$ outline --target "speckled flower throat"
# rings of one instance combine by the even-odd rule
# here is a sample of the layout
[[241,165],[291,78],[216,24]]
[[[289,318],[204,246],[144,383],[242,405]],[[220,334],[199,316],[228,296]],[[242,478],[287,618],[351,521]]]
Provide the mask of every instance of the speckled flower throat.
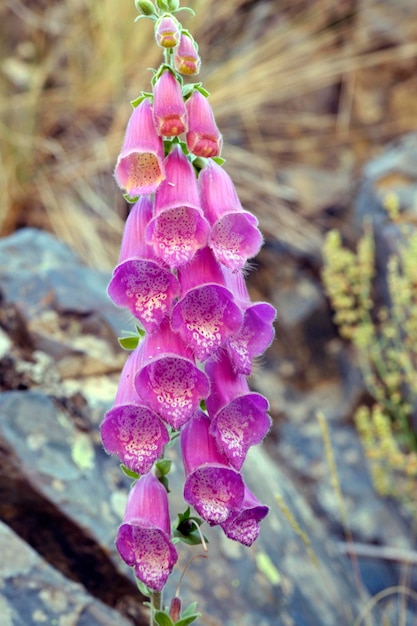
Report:
[[[163,62],[153,75],[151,92],[143,92],[135,101],[114,175],[131,207],[123,235],[120,257],[107,290],[115,305],[126,308],[134,318],[135,332],[119,341],[130,352],[122,372],[114,406],[107,412],[100,430],[106,452],[119,456],[124,471],[133,481],[123,521],[117,533],[116,546],[123,560],[134,569],[141,591],[151,599],[150,624],[185,626],[198,618],[194,605],[182,611],[178,594],[165,609],[160,595],[178,559],[176,542],[206,545],[201,524],[220,525],[227,537],[250,547],[259,534],[259,523],[269,511],[248,489],[241,472],[249,448],[261,442],[270,428],[268,400],[248,387],[253,359],[263,353],[273,340],[275,311],[269,303],[251,301],[243,276],[248,260],[257,254],[263,242],[255,216],[243,208],[221,157],[222,141],[206,91],[200,82],[191,82],[201,66],[197,43],[176,17],[179,11],[192,10],[179,7],[179,0],[136,0],[139,18],[154,20],[156,44],[163,50]],[[173,441],[179,439],[185,475],[183,497],[190,506],[171,525],[167,487],[171,461],[163,457]]]

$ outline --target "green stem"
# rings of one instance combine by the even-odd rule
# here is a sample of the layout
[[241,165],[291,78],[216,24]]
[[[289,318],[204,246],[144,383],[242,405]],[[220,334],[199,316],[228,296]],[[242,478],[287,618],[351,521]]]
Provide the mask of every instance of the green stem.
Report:
[[162,593],[160,592],[154,591],[151,595],[151,607],[150,626],[157,626],[157,624],[154,620],[153,618],[155,611],[161,610],[162,600]]

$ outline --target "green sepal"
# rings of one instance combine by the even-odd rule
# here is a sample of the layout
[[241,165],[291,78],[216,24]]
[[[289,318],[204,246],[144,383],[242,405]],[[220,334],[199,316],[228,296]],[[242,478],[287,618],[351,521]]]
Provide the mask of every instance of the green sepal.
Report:
[[139,590],[142,594],[143,595],[150,598],[152,595],[152,593],[148,588],[142,581],[137,578],[135,578],[137,586]]
[[181,7],[177,9],[176,8],[175,12],[186,11],[190,12],[194,17],[196,14],[194,10],[189,7]]
[[140,337],[136,335],[132,336],[120,337],[118,338],[118,342],[119,344],[124,350],[131,351],[135,350],[138,345],[140,338]]
[[139,197],[140,196],[130,196],[130,195],[126,193],[127,194],[123,194],[123,198],[130,204],[134,204],[138,201]]
[[120,468],[124,474],[128,477],[132,479],[137,480],[139,479],[141,475],[136,472],[135,472],[129,468],[125,465],[124,464],[120,464]]
[[[196,528],[195,523],[199,526],[203,525],[203,520],[196,516],[191,516],[190,506],[182,513],[178,514],[178,519],[173,525],[172,533],[176,543],[180,541],[188,545],[198,545],[202,543],[200,534]],[[204,539],[208,544],[208,540],[204,534]]]
[[226,161],[224,158],[217,156],[216,157],[212,157],[212,160],[218,164],[218,165],[222,166]]
[[198,91],[205,97],[208,98],[210,94],[210,92],[204,88],[202,82],[197,82],[199,83],[191,83],[184,85],[182,92],[185,99],[188,99],[196,89]]
[[152,93],[146,92],[142,92],[140,96],[139,96],[135,99],[131,101],[130,102],[130,103],[133,108],[137,108],[137,107],[141,102],[147,98],[152,98]]
[[166,476],[170,472],[172,464],[172,461],[168,459],[162,459],[155,464],[155,466],[159,474],[158,479],[159,477],[160,476]]
[[158,478],[159,482],[163,485],[169,495],[170,492],[169,485],[169,482],[166,476],[162,476]]
[[200,401],[200,409],[204,412],[208,411],[207,410],[206,402],[204,399]]
[[175,623],[175,626],[187,626],[196,620],[200,617],[201,617],[201,613],[195,613],[183,618],[185,617],[183,617]]
[[174,626],[174,623],[171,618],[168,614],[162,611],[158,610],[159,611],[155,611],[153,618],[157,623],[160,626]]

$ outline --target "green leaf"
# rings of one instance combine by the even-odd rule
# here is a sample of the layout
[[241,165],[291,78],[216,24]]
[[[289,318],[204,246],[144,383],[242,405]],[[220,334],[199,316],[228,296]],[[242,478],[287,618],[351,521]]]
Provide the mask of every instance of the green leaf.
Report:
[[118,337],[118,341],[121,347],[126,350],[130,351],[134,350],[137,346],[139,342],[140,337],[135,335],[135,336]]
[[182,618],[189,617],[194,614],[197,608],[197,602],[192,602],[187,608],[182,611]]
[[183,617],[178,621],[175,624],[175,626],[187,626],[196,620],[200,617],[201,617],[201,613],[197,613],[190,615],[187,617]]
[[132,470],[123,464],[120,464],[120,467],[123,473],[130,478],[137,480],[140,478],[140,474],[137,473]]
[[172,620],[169,615],[162,611],[156,611],[154,614],[154,621],[156,621],[159,626],[174,626],[174,624]]
[[[201,545],[202,543],[200,535],[198,534],[196,530],[195,531],[186,535],[184,535],[177,531],[174,531],[174,535],[178,540],[187,545]],[[207,537],[203,536],[207,544],[208,542]]]
[[172,461],[168,459],[164,459],[162,460],[161,460],[156,463],[156,467],[160,475],[160,477],[165,476],[170,472],[172,464]]

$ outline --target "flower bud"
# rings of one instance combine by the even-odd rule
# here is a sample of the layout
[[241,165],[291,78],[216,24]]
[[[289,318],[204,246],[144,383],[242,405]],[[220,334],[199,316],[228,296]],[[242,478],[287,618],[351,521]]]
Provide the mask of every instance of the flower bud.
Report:
[[169,15],[162,15],[157,21],[155,25],[155,38],[157,45],[163,48],[173,48],[178,45],[180,38],[180,29],[177,20]]
[[220,155],[222,144],[222,137],[217,127],[211,107],[206,97],[197,90],[194,90],[191,96],[186,103],[186,108],[188,113],[189,127],[186,137],[187,147],[190,152],[196,156],[208,158]]
[[156,13],[155,8],[151,0],[135,0],[135,5],[138,11],[144,15],[149,16],[155,15]]
[[157,0],[156,5],[157,3],[158,8],[162,10],[162,11],[166,11],[169,9],[168,2],[165,0]]
[[201,61],[197,51],[197,47],[191,35],[182,32],[179,45],[175,52],[174,61],[175,67],[178,72],[184,75],[191,75],[198,74],[200,69]]
[[172,620],[175,623],[180,619],[181,615],[181,602],[180,598],[176,596],[172,599],[169,613]]

